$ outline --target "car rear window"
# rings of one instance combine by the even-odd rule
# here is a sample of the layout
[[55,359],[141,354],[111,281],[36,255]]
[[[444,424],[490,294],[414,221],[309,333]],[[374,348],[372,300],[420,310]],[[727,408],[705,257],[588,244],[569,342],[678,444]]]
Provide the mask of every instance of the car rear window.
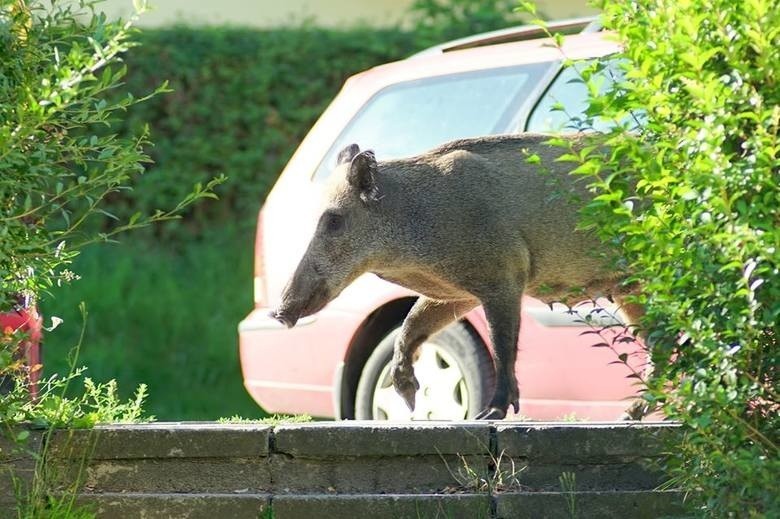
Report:
[[[581,75],[582,68],[596,64],[596,60],[588,60],[563,68],[541,98],[528,119],[526,130],[531,132],[546,133],[574,133],[584,131],[607,132],[618,123],[597,116],[589,117],[585,113],[589,103],[588,88],[582,80]],[[614,83],[622,78],[622,70],[617,59],[602,59],[601,67],[594,76],[594,85],[598,87],[598,92],[602,94],[610,89]],[[625,122],[631,122],[626,118]]]
[[385,88],[372,97],[350,122],[323,159],[314,175],[314,180],[324,180],[335,166],[337,153],[350,143],[356,143],[363,149],[373,149],[378,159],[385,160],[415,155],[454,139],[511,132],[517,129],[517,115],[546,66],[542,65],[528,65],[520,67],[509,67],[436,77],[402,83]]

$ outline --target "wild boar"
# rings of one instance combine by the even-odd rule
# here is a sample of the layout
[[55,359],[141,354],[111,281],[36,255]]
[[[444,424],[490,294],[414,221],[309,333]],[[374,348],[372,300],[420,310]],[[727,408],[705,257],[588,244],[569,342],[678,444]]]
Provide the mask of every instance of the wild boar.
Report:
[[[338,164],[326,187],[324,208],[312,240],[283,293],[280,306],[270,315],[291,328],[299,318],[319,311],[362,273],[370,272],[422,294],[405,319],[394,349],[391,374],[395,389],[413,410],[418,386],[412,364],[416,349],[430,336],[481,303],[484,308],[493,345],[496,387],[489,405],[476,417],[480,419],[504,419],[510,404],[518,413],[519,395],[515,372],[521,296],[525,293],[546,302],[565,301],[572,291],[592,297],[606,295],[618,298],[625,293],[622,275],[608,259],[611,252],[591,233],[577,230],[579,209],[591,195],[582,180],[569,174],[573,164],[556,160],[566,150],[546,144],[550,136],[530,134],[459,139],[412,158],[377,162],[372,151],[362,151],[354,143],[339,153]],[[522,151],[539,156],[540,165],[529,164]],[[628,317],[638,317],[639,308],[627,306]],[[572,145],[579,147],[582,138],[574,136]]]

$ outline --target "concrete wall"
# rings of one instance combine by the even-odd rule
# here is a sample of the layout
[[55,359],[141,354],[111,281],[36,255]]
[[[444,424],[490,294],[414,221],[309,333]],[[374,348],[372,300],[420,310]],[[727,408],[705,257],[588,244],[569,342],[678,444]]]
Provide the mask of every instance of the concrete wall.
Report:
[[[150,0],[154,10],[143,15],[138,25],[151,27],[181,22],[191,24],[229,24],[246,26],[267,27],[295,24],[307,19],[313,19],[317,24],[334,27],[351,25],[361,21],[376,26],[389,26],[400,23],[414,0],[286,0],[282,2],[275,0]],[[593,10],[587,7],[587,0],[542,0],[538,2],[539,10],[554,18],[563,18],[592,14]],[[132,0],[108,0],[100,6],[111,16],[127,16],[133,12]]]
[[[674,424],[544,424],[485,422],[391,424],[374,422],[330,422],[271,426],[201,424],[156,424],[133,426],[101,427],[93,431],[58,431],[49,442],[45,461],[54,486],[64,488],[79,478],[83,484],[80,502],[94,506],[100,517],[182,517],[212,519],[216,517],[332,518],[361,517],[381,518],[416,517],[522,518],[569,517],[572,505],[581,517],[650,518],[679,516],[682,512],[678,492],[656,490],[664,478],[652,464],[662,456],[664,438],[677,433]],[[6,493],[6,510],[0,516],[15,516]],[[560,481],[563,474],[571,474],[569,486]]]

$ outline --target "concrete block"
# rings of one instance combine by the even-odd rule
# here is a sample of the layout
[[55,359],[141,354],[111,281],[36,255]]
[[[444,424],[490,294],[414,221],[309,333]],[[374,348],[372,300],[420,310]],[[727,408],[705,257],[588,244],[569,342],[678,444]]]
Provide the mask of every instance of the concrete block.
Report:
[[663,483],[666,479],[662,473],[637,463],[582,464],[572,465],[567,464],[567,460],[563,459],[558,463],[543,464],[534,462],[522,464],[517,462],[510,468],[508,459],[503,458],[499,469],[509,474],[511,470],[516,471],[516,478],[521,488],[530,491],[557,491],[562,489],[559,478],[565,473],[573,473],[576,483],[576,489],[581,490],[597,490],[601,491],[620,490],[653,490]]
[[268,456],[272,427],[259,425],[194,423],[161,423],[99,426],[91,430],[57,430],[51,439],[50,453],[55,456],[79,457],[79,448],[92,459],[135,459],[186,458],[245,458]]
[[488,459],[483,456],[466,456],[462,459],[452,455],[419,455],[414,456],[362,457],[347,457],[327,459],[273,456],[271,463],[272,479],[277,493],[435,493],[461,486],[456,476],[465,463],[479,474],[488,474]]
[[555,492],[513,493],[499,494],[496,498],[496,517],[500,519],[547,519],[572,518],[585,519],[589,518],[600,519],[653,519],[689,517],[684,508],[681,493],[673,491],[639,492],[575,492],[571,493]]
[[429,422],[385,423],[373,421],[347,421],[281,425],[274,429],[274,451],[295,457],[318,458],[362,456],[407,456],[449,454],[486,454],[490,452],[491,425],[485,422]]
[[643,422],[611,422],[609,423],[596,423],[566,424],[556,423],[496,424],[497,449],[514,458],[525,458],[531,461],[555,461],[566,460],[567,464],[590,463],[609,463],[630,461],[661,456],[664,450],[664,440],[678,433],[679,425],[661,422],[650,425]]
[[[0,433],[0,510],[16,510],[16,488],[23,493],[28,492],[35,473],[36,461],[41,449],[44,431],[32,430],[26,440],[17,442],[5,435]],[[0,514],[0,517],[12,517],[8,514]],[[16,434],[23,429],[14,430],[11,434]]]
[[279,496],[272,498],[273,519],[301,519],[306,518],[329,519],[363,518],[380,519],[489,519],[491,515],[491,506],[490,497],[486,495],[476,495],[458,494],[440,495],[337,495],[333,496],[311,495],[301,495]]
[[[184,459],[94,460],[87,465],[83,478],[86,491],[96,490],[100,492],[205,493],[261,492],[270,490],[272,486],[269,465],[266,458],[258,459]],[[78,466],[71,466],[71,470],[77,470]]]
[[250,494],[245,495],[195,494],[150,494],[109,493],[84,495],[79,498],[78,504],[87,506],[94,511],[99,519],[120,519],[133,518],[156,519],[215,519],[219,518],[242,519],[257,519],[269,512],[269,498],[265,495]]

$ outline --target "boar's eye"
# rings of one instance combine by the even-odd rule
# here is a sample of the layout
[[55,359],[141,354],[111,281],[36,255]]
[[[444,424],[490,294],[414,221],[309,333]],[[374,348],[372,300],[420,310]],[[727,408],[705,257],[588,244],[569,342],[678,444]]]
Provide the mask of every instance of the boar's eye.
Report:
[[326,212],[323,216],[323,223],[326,231],[330,234],[338,234],[343,230],[344,226],[344,217],[339,214],[331,212]]

